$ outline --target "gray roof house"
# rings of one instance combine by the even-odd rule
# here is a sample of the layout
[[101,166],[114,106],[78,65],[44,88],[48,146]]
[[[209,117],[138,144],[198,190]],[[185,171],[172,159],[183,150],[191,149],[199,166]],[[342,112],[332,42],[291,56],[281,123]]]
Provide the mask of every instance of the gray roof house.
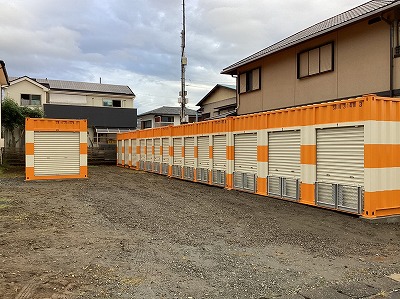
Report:
[[[140,128],[142,129],[149,128],[153,128],[171,125],[180,125],[180,107],[161,106],[163,107],[157,108],[138,115],[138,119],[140,123]],[[194,110],[186,108],[185,111],[189,118],[189,123],[196,121],[197,116],[197,112]]]

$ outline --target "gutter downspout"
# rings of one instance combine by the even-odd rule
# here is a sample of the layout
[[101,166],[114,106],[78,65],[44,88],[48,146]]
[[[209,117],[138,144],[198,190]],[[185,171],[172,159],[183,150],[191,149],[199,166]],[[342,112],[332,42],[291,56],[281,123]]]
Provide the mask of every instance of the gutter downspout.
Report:
[[231,77],[236,79],[236,95],[235,93],[236,101],[236,105],[235,112],[237,116],[237,112],[239,108],[239,88],[238,75],[231,75]]
[[393,72],[394,66],[394,62],[393,42],[394,28],[394,23],[384,17],[385,16],[381,15],[381,19],[387,23],[389,26],[390,24],[390,97],[392,98],[394,94],[393,92],[394,86],[393,88],[394,82],[394,70]]

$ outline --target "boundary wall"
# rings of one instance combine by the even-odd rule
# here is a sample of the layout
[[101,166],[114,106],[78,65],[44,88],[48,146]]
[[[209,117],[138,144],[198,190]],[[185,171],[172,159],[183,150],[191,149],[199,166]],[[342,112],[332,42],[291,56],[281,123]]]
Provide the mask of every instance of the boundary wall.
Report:
[[26,180],[46,180],[88,178],[87,157],[87,120],[55,119],[33,118],[26,118],[25,123],[26,128],[25,137],[26,167]]
[[187,180],[294,201],[304,204],[347,212],[369,218],[400,215],[400,129],[400,100],[367,95],[362,97],[241,116],[182,125],[141,130],[117,134],[117,166],[147,171]]

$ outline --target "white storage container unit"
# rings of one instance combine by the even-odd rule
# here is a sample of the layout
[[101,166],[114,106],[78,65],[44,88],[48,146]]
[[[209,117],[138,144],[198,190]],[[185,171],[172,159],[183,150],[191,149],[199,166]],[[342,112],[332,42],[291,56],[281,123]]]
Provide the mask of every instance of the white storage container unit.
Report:
[[128,139],[124,141],[124,165],[129,167],[131,165],[129,165],[131,160],[131,156],[129,151],[130,143],[130,139]]
[[180,178],[182,177],[182,164],[183,160],[182,155],[182,138],[180,137],[176,138],[173,138],[173,159],[172,172],[172,176]]
[[49,119],[43,119],[27,118],[25,121],[26,128],[25,135],[26,145],[25,143],[26,159],[26,180],[46,180],[57,179],[80,178],[87,178],[87,120]]
[[185,137],[184,140],[184,150],[185,148],[184,157],[184,161],[183,178],[189,180],[194,180],[194,164],[195,160],[194,155],[194,137]]
[[252,133],[236,134],[234,136],[234,171],[233,175],[234,179],[234,188],[236,189],[254,192],[258,191],[256,187],[257,179],[257,131]]
[[317,205],[325,206],[333,208],[357,213],[361,213],[363,207],[364,179],[364,126],[351,127],[329,128],[317,129],[317,167],[316,198]]
[[131,139],[131,158],[132,164],[131,162],[132,167],[136,168],[138,159],[137,158],[137,139]]
[[168,175],[170,159],[169,152],[169,138],[162,138],[162,166],[161,173],[165,175]]
[[139,143],[140,145],[140,150],[139,165],[139,169],[141,170],[145,170],[146,154],[146,140],[144,139],[140,139]]
[[209,183],[209,160],[210,162],[209,153],[209,140],[210,140],[209,136],[199,136],[197,139],[198,152],[197,169],[196,168],[197,174],[197,181],[205,183]]
[[268,133],[269,155],[269,162],[268,169],[269,167],[268,186],[268,194],[287,199],[299,200],[300,196],[300,184],[301,172],[300,153],[301,137],[300,130],[290,130],[288,131],[274,131]]
[[226,134],[221,135],[213,135],[213,159],[212,157],[213,162],[212,167],[212,183],[221,186],[225,186],[226,182],[226,169],[227,165],[226,150],[227,143],[226,138]]
[[122,146],[123,140],[118,140],[117,144],[118,148],[117,155],[117,163],[118,165],[122,165],[123,155],[122,150]]
[[151,139],[146,139],[146,160],[145,167],[147,171],[152,171],[153,169],[153,156],[152,152],[153,140]]
[[153,171],[157,173],[160,173],[161,163],[161,157],[160,150],[161,142],[160,138],[156,138],[153,140],[154,148],[154,158],[153,167]]

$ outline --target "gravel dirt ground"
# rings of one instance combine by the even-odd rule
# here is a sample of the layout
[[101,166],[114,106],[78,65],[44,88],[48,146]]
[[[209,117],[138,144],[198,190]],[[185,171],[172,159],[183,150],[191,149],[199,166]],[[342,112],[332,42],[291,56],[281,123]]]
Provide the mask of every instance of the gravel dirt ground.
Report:
[[299,296],[317,288],[345,287],[352,283],[371,281],[400,272],[400,224],[374,224],[346,214],[306,206],[290,202],[173,179],[159,175],[110,166],[99,166],[89,168],[89,180],[25,182],[22,173],[2,174],[0,180],[0,298],[26,299],[31,298],[264,298],[313,298]]

